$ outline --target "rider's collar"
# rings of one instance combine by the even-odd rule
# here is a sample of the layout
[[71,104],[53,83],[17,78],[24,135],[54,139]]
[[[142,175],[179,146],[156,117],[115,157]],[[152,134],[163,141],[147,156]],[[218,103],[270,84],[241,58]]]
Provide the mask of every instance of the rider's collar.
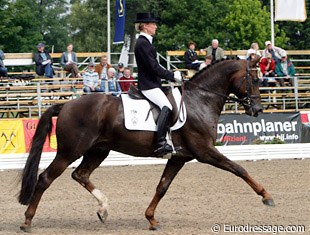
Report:
[[145,36],[152,45],[153,39],[154,38],[150,35],[143,32],[141,32],[140,35]]

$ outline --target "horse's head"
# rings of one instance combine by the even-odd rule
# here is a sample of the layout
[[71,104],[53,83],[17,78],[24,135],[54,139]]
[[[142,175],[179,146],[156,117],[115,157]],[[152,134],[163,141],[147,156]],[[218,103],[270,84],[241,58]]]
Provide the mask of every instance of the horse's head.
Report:
[[260,59],[259,57],[251,61],[242,61],[242,65],[244,68],[234,73],[232,79],[233,83],[232,85],[232,89],[234,93],[241,101],[240,103],[244,106],[246,114],[252,116],[257,116],[263,112],[263,107],[261,104],[259,88],[259,82],[258,71],[256,66]]

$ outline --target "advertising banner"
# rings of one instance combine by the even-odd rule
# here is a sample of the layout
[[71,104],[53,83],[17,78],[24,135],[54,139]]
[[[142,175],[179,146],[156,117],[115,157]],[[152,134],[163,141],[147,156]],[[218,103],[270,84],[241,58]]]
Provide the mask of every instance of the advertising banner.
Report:
[[[37,119],[25,119],[26,120],[23,120],[24,133],[24,137],[26,149],[27,154],[29,151],[31,146],[31,142],[36,130],[39,120]],[[56,135],[55,131],[56,127],[56,120],[58,119],[53,119],[53,128],[51,133],[50,140],[47,136],[45,143],[43,147],[43,152],[55,152],[57,149]]]
[[302,134],[301,143],[310,143],[310,112],[301,112],[302,131]]
[[[262,114],[257,117],[251,117],[244,114],[229,114],[221,115],[219,121],[217,128],[218,133],[217,140],[222,145],[242,145],[271,143],[276,139],[282,143],[310,143],[310,112],[301,113],[298,112],[294,113],[284,113]],[[0,154],[10,154],[29,153],[31,142],[37,128],[39,120],[37,119],[4,119],[0,121]],[[53,126],[50,138],[47,137],[43,148],[43,152],[57,152],[56,129],[56,124],[57,118],[53,118]]]
[[221,115],[220,118],[217,129],[218,131],[218,140],[224,145],[254,144],[260,142],[258,141],[267,143],[274,140],[276,138],[285,143],[302,143],[302,128],[301,121],[299,113],[275,113],[273,114],[262,114],[257,117],[252,117],[242,114],[233,114]]
[[24,153],[26,148],[25,146],[23,124],[21,120],[0,120],[0,154],[1,154]]

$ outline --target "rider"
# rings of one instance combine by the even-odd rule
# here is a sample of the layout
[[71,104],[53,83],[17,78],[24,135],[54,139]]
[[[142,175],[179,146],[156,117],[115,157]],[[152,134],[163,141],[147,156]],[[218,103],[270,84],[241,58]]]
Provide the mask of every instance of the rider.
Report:
[[156,49],[152,46],[153,36],[156,32],[158,19],[156,19],[152,13],[138,13],[135,23],[135,28],[140,35],[136,42],[135,49],[135,54],[138,70],[138,87],[146,98],[158,106],[161,110],[158,120],[157,127],[157,148],[155,152],[159,157],[173,151],[173,147],[166,142],[166,134],[168,130],[172,107],[168,99],[162,90],[161,79],[180,82],[182,81],[182,77],[179,71],[172,72],[165,69],[160,66],[156,58],[157,54]]

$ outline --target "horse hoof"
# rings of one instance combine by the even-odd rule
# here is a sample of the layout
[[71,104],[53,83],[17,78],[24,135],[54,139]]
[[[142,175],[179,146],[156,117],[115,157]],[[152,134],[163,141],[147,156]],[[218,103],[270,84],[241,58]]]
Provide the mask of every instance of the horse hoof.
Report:
[[273,199],[264,199],[262,200],[264,205],[268,206],[275,207],[275,203],[274,203]]
[[108,214],[107,210],[103,210],[105,211],[98,211],[97,214],[98,217],[102,223],[106,223],[105,222],[108,216]]
[[31,231],[31,227],[27,225],[23,224],[20,226],[20,229],[24,232],[30,233]]
[[150,226],[149,229],[149,230],[154,231],[160,231],[161,229],[162,228],[158,225],[154,226]]

